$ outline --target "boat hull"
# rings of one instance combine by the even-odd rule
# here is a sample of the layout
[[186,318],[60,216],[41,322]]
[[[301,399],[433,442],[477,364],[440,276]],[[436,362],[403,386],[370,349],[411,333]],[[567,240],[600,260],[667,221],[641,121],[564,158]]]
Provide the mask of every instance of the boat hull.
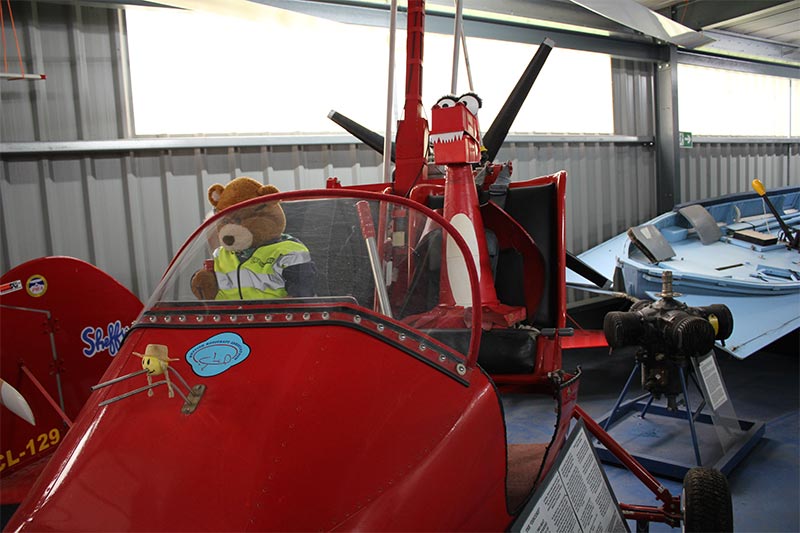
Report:
[[[721,348],[738,358],[746,358],[765,346],[800,327],[800,254],[780,240],[778,223],[754,193],[714,199],[687,205],[699,205],[709,214],[708,225],[698,230],[684,213],[686,205],[680,206],[639,226],[650,233],[658,233],[670,249],[665,253],[671,257],[648,257],[651,253],[632,241],[628,233],[621,234],[580,255],[580,259],[616,282],[614,289],[642,299],[657,299],[662,289],[662,276],[665,271],[672,272],[672,289],[681,295],[676,298],[691,306],[725,304],[730,308],[734,319],[733,333]],[[800,187],[777,191],[771,196],[789,227],[800,227]],[[700,233],[715,226],[720,228],[719,237],[704,243]],[[567,279],[572,287],[588,287],[588,281],[573,274]],[[744,240],[754,235],[757,242]]]

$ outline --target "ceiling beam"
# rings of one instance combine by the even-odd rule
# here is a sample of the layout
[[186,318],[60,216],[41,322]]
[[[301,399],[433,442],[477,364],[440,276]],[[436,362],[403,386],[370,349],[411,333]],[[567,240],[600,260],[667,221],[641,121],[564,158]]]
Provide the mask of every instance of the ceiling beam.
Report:
[[784,43],[779,43],[730,33],[719,30],[707,30],[703,32],[714,38],[715,42],[699,48],[695,51],[736,59],[747,60],[762,63],[772,63],[777,70],[788,69],[785,74],[772,74],[776,75],[782,75],[796,78],[800,61],[800,46]]
[[789,0],[692,0],[676,4],[664,10],[664,14],[686,26],[698,30],[712,28],[722,23],[787,3]]
[[[593,33],[585,33],[564,28],[557,24],[549,28],[543,20],[538,24],[530,24],[517,18],[512,21],[499,20],[488,13],[484,16],[464,11],[464,32],[468,36],[539,45],[547,37],[555,41],[557,47],[603,53],[619,58],[643,61],[659,61],[664,55],[664,47],[654,44],[648,39],[632,35],[625,38]],[[388,27],[388,5],[342,0],[252,0],[259,3],[342,22],[382,27]],[[426,9],[426,30],[433,33],[452,34],[455,14],[435,8],[431,10]],[[405,17],[398,17],[398,29],[405,29]]]
[[569,0],[575,4],[659,41],[664,42],[691,49],[713,42],[712,39],[670,18],[657,13],[634,0]]
[[[556,41],[556,47],[605,53],[618,58],[642,61],[662,61],[666,53],[665,43],[657,37],[649,37],[626,26],[578,6],[575,2],[598,3],[596,0],[471,0],[464,11],[464,25],[468,36],[537,44],[547,37]],[[388,27],[389,5],[385,0],[235,0],[245,5],[249,2],[277,7],[341,22],[383,27]],[[716,41],[702,46],[672,41],[680,46],[715,55],[776,64],[780,67],[797,67],[800,62],[800,48],[789,43],[769,42],[717,30],[702,32]],[[698,14],[701,10],[720,13],[716,18],[735,17],[742,10],[761,8],[760,12],[774,10],[776,5],[788,4],[786,0],[684,0],[673,7],[689,6]],[[429,0],[426,10],[429,32],[452,34],[454,11],[451,0]],[[89,3],[118,7],[124,5],[157,5],[168,6],[175,3],[168,0],[84,0]],[[630,5],[613,2],[607,0],[607,4],[613,6]],[[404,17],[399,17],[399,28],[404,28]],[[681,23],[682,10],[674,17]],[[72,3],[76,0],[50,0]]]

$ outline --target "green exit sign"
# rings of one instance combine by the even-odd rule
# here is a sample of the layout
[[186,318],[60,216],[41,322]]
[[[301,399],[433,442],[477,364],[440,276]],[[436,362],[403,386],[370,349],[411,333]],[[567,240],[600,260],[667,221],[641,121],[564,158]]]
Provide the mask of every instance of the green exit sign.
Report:
[[692,134],[691,132],[679,132],[679,142],[681,148],[693,148]]

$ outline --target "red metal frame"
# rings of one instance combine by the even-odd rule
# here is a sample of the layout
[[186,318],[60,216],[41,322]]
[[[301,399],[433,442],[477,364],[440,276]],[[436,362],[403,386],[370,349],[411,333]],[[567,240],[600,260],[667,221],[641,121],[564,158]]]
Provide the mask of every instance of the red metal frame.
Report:
[[488,202],[481,206],[481,214],[487,227],[493,231],[497,237],[500,249],[515,249],[521,254],[526,274],[523,281],[527,316],[528,320],[533,320],[539,306],[544,286],[544,278],[545,272],[543,255],[534,241],[519,223],[493,202]]
[[406,71],[406,88],[403,120],[398,121],[398,127],[396,137],[395,160],[396,164],[394,188],[396,194],[405,196],[418,183],[427,181],[428,124],[425,118],[422,96],[424,39],[425,21],[425,0],[409,0],[408,5],[407,18]]
[[26,375],[48,403],[56,412],[61,418],[65,425],[68,427],[72,427],[72,422],[44,387],[24,363],[20,363],[20,370]]
[[572,416],[583,421],[587,429],[591,433],[632,473],[664,504],[659,508],[647,506],[642,506],[620,503],[624,518],[640,521],[664,522],[673,527],[681,526],[681,511],[680,496],[672,496],[668,489],[651,474],[580,407],[576,405]]
[[[503,304],[497,299],[477,193],[472,164],[480,162],[480,136],[477,116],[462,103],[445,107],[438,104],[432,108],[433,133],[438,136],[434,141],[434,163],[446,165],[444,192],[444,218],[456,225],[459,232],[471,244],[470,255],[450,258],[447,240],[442,245],[442,253],[445,258],[440,274],[440,306],[418,318],[414,323],[419,327],[458,327],[462,319],[460,309],[466,307],[467,300],[462,271],[462,260],[465,256],[468,262],[474,262],[479,272],[481,302],[484,319],[481,325],[486,330],[496,327],[509,327],[523,320],[526,315],[526,309]],[[412,189],[418,196],[421,189]],[[423,193],[421,201],[427,200]]]

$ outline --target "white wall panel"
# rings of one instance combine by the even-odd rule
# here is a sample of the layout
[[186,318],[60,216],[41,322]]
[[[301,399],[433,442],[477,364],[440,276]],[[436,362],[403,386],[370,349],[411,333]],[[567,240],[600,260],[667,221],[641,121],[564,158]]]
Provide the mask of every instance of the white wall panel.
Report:
[[614,130],[615,134],[632,135],[652,135],[654,130],[653,90],[654,76],[654,64],[644,62],[616,59],[612,60],[612,75],[614,110]]
[[88,225],[90,229],[89,239],[93,246],[96,265],[103,265],[104,270],[116,277],[120,276],[126,280],[126,284],[130,284],[130,269],[131,253],[127,229],[129,224],[124,215],[127,205],[127,200],[124,195],[124,173],[122,160],[115,157],[85,158],[88,207]]
[[[49,212],[43,202],[43,191],[39,169],[39,161],[27,159],[4,163],[4,178],[0,186],[0,197],[3,209],[3,225],[7,249],[7,258],[13,261],[13,257],[35,257],[52,254],[49,246],[50,238],[46,222]],[[8,261],[10,267],[16,263]]]
[[[3,111],[0,123],[0,138],[4,142],[106,139],[120,137],[122,114],[119,95],[123,94],[119,67],[121,58],[116,44],[120,37],[116,10],[66,3],[52,3],[32,1],[11,2],[25,73],[45,73],[48,79],[41,81],[4,81],[0,85],[0,105]],[[6,15],[4,25],[10,72],[21,71],[17,59],[10,19]]]
[[567,170],[567,243],[570,250],[579,253],[655,215],[654,174],[655,168],[653,147],[638,143],[590,142],[553,142],[549,143],[507,143],[498,154],[498,161],[511,160],[514,168],[513,179],[518,181],[563,170]]
[[[287,190],[324,187],[328,176],[337,176],[346,185],[380,181],[380,157],[365,147],[350,145],[325,145],[169,150],[96,154],[41,154],[38,159],[5,156],[2,185],[4,238],[9,252],[3,257],[3,270],[35,257],[55,253],[72,255],[95,264],[144,297],[152,291],[173,255],[204,218],[210,207],[205,194],[213,182],[225,183],[238,175],[249,175]],[[650,185],[653,181],[652,150],[635,144],[591,143],[541,143],[522,142],[505,144],[497,159],[512,161],[515,181],[568,169],[568,237],[570,249],[576,253],[653,214]]]
[[85,189],[86,180],[82,170],[82,160],[74,158],[57,160],[43,160],[44,180],[47,199],[47,208],[50,213],[50,231],[54,255],[70,255],[94,260],[92,239],[77,237],[89,235]]
[[697,200],[727,194],[751,190],[751,181],[756,178],[760,179],[768,189],[800,184],[800,142],[777,141],[769,142],[734,140],[711,142],[695,140],[692,148],[682,149],[680,153],[681,169],[681,189],[683,193],[683,201]]

